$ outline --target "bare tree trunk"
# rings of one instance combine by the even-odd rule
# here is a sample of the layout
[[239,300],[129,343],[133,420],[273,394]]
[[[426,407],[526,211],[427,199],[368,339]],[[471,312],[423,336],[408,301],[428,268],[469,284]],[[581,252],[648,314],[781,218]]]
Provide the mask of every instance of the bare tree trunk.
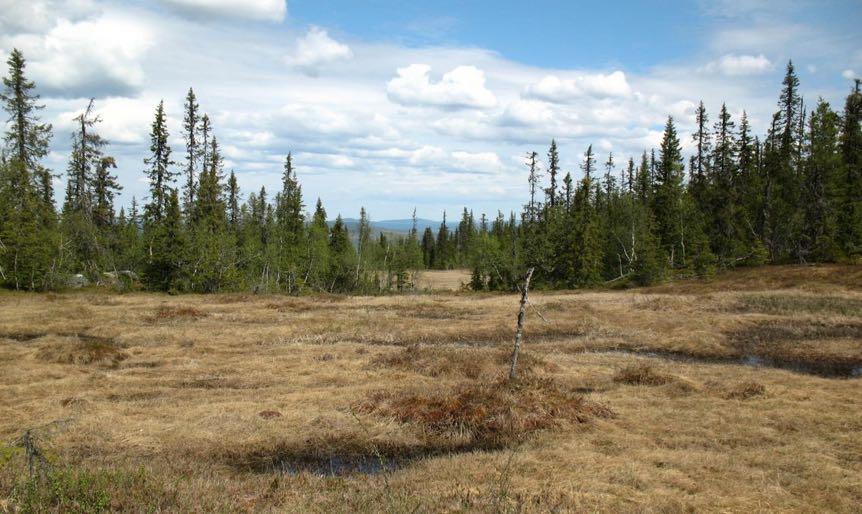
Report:
[[527,273],[523,290],[522,291],[519,311],[517,319],[517,326],[514,347],[512,355],[509,376],[510,381],[517,379],[517,372],[516,368],[521,344],[523,327],[526,311],[526,307],[528,300],[528,292],[530,283],[534,268],[530,268]]

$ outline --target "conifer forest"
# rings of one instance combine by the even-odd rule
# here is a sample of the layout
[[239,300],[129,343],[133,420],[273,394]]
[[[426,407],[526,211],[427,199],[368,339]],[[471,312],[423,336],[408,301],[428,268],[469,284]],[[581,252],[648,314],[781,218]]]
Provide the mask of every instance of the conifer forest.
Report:
[[[412,288],[411,276],[418,270],[471,268],[470,287],[475,290],[515,290],[526,269],[535,268],[534,287],[550,289],[582,288],[612,283],[646,285],[681,276],[707,277],[730,268],[789,263],[856,262],[862,257],[862,96],[858,78],[849,89],[844,106],[803,99],[793,63],[788,61],[768,133],[754,133],[744,113],[735,120],[724,106],[710,114],[701,102],[696,111],[696,132],[681,134],[668,116],[660,146],[636,155],[600,154],[589,145],[580,157],[580,169],[561,169],[557,144],[552,139],[547,150],[528,149],[525,156],[523,208],[518,212],[476,213],[467,206],[461,213],[443,213],[438,230],[372,234],[369,214],[363,208],[353,235],[340,216],[330,224],[322,201],[302,196],[302,163],[285,154],[280,190],[240,191],[234,171],[224,168],[219,131],[206,112],[206,102],[189,89],[185,95],[182,126],[183,148],[170,147],[164,102],[154,106],[147,155],[141,156],[141,172],[149,182],[149,195],[118,208],[118,196],[123,188],[112,171],[116,166],[110,142],[98,135],[102,120],[92,99],[75,119],[66,170],[48,169],[43,163],[51,138],[66,138],[41,120],[39,86],[28,78],[26,56],[13,49],[3,78],[2,105],[7,117],[0,171],[0,278],[7,289],[50,290],[67,287],[71,277],[97,283],[106,276],[121,282],[138,281],[147,290],[204,293],[239,291],[300,293],[307,292],[375,293]],[[696,150],[687,160],[681,149],[681,139],[690,137]],[[55,187],[64,190],[62,205],[55,205]]]

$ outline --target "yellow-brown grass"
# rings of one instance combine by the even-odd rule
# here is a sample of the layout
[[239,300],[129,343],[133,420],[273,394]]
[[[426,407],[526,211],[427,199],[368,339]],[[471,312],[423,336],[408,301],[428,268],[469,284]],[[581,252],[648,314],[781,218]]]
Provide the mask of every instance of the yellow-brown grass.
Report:
[[[862,359],[859,267],[765,267],[731,273],[707,282],[687,282],[643,290],[535,293],[528,314],[520,386],[503,382],[519,299],[512,295],[448,293],[383,297],[181,296],[84,293],[42,295],[0,292],[0,443],[0,510],[31,506],[62,512],[81,505],[127,511],[460,512],[622,511],[627,512],[752,511],[855,512],[862,503],[862,378],[827,378],[781,369],[749,367],[726,360],[754,352],[771,358],[851,366]],[[42,485],[31,488],[20,438],[28,428],[52,465]],[[390,463],[371,469],[386,473],[319,476],[325,467],[370,460]],[[647,387],[629,384],[653,375],[670,378],[664,384]],[[678,360],[681,355],[714,360]]]

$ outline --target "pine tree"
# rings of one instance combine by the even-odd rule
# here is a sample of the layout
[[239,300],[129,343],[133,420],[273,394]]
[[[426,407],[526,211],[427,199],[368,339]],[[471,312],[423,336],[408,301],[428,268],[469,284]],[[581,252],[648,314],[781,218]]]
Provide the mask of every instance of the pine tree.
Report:
[[145,208],[148,223],[158,223],[164,217],[170,188],[177,174],[171,167],[175,164],[171,159],[171,149],[168,142],[168,135],[166,115],[164,108],[164,101],[160,101],[157,107],[154,120],[151,126],[150,143],[150,156],[143,160],[147,168],[145,172],[150,182],[150,202]]
[[656,172],[654,181],[653,206],[656,218],[658,238],[661,246],[668,255],[672,266],[678,263],[685,264],[685,235],[682,215],[683,179],[683,163],[680,144],[673,121],[673,117],[669,117],[665,127],[664,133],[660,148],[660,158],[656,166]]

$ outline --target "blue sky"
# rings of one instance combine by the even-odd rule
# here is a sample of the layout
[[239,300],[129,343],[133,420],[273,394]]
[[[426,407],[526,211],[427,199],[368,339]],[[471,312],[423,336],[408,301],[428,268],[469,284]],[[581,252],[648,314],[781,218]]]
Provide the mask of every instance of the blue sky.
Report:
[[66,170],[73,119],[92,95],[103,120],[98,130],[111,141],[124,191],[119,201],[127,205],[133,195],[145,201],[147,186],[141,171],[153,109],[161,98],[166,102],[176,160],[182,160],[181,101],[189,86],[194,87],[203,110],[209,113],[227,158],[227,168],[235,170],[244,193],[264,187],[273,195],[278,187],[281,162],[288,151],[293,152],[309,207],[319,195],[330,213],[354,217],[364,205],[375,219],[407,217],[416,205],[419,216],[439,219],[442,210],[459,211],[464,205],[489,214],[518,208],[527,195],[523,155],[534,150],[543,155],[552,137],[558,140],[564,169],[577,176],[580,157],[590,143],[604,157],[613,151],[618,163],[657,144],[664,118],[673,114],[688,148],[694,108],[701,99],[713,115],[725,101],[736,119],[746,110],[756,130],[762,133],[775,105],[786,60],[794,59],[809,106],[821,95],[839,110],[853,78],[862,73],[862,1],[838,1],[584,2],[441,1],[429,2],[295,0],[0,0],[0,55],[17,46],[23,50],[47,107],[43,117],[56,127],[48,163],[58,174]]

